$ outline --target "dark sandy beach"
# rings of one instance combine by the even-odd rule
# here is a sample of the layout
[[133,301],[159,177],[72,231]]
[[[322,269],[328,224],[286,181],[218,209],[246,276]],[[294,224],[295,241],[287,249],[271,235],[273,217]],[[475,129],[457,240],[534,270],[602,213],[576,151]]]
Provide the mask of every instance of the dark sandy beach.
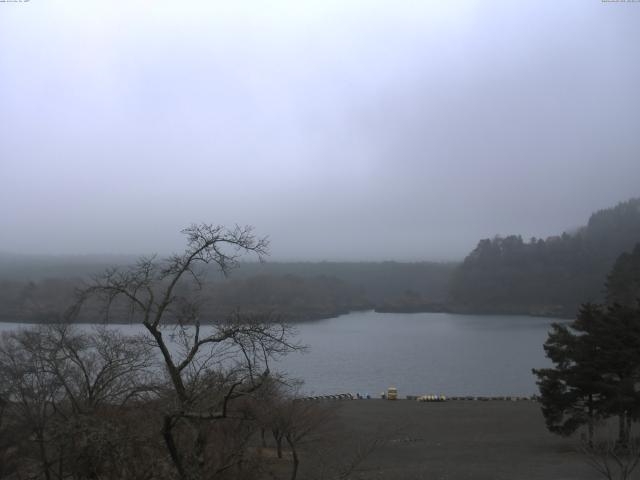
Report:
[[[450,401],[439,403],[420,403],[409,400],[388,401],[382,400],[355,400],[342,402],[337,409],[338,421],[351,438],[374,438],[377,434],[387,438],[382,445],[369,455],[352,478],[456,480],[466,479],[487,480],[551,480],[588,480],[600,478],[579,453],[579,438],[561,438],[546,431],[539,404],[532,401]],[[348,439],[344,448],[350,448]]]

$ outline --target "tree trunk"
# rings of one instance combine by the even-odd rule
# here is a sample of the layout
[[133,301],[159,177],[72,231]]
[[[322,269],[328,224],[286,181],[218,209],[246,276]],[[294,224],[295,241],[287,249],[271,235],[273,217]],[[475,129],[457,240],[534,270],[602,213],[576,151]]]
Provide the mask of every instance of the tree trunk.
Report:
[[281,434],[279,430],[272,430],[272,433],[276,443],[277,455],[277,456],[280,460],[282,457],[282,441],[283,437],[282,432]]
[[299,464],[299,460],[295,446],[294,442],[288,434],[286,437],[287,442],[289,445],[291,449],[293,462],[293,467],[292,471],[291,480],[296,480]]
[[175,443],[172,432],[173,424],[173,420],[171,416],[167,415],[164,419],[164,423],[162,431],[163,437],[166,445],[171,457],[173,463],[177,470],[179,475],[183,480],[187,479],[186,473],[183,467],[182,462]]
[[51,473],[49,468],[49,464],[47,456],[44,438],[44,434],[40,431],[36,433],[36,439],[39,447],[39,451],[41,459],[45,480],[51,480]]
[[197,435],[195,444],[194,449],[195,456],[198,467],[200,470],[204,469],[205,463],[206,434],[204,428],[200,425],[193,421],[194,425],[194,429],[197,430]]
[[626,412],[627,411],[619,413],[619,419],[618,443],[621,447],[625,447],[628,445],[629,437],[627,426],[627,417]]
[[588,400],[588,444],[589,448],[593,448],[594,424],[593,400],[593,396],[594,395],[590,394]]
[[64,454],[65,450],[63,445],[59,450],[58,461],[58,471],[57,475],[59,479],[63,479],[63,473],[64,469],[63,468]]

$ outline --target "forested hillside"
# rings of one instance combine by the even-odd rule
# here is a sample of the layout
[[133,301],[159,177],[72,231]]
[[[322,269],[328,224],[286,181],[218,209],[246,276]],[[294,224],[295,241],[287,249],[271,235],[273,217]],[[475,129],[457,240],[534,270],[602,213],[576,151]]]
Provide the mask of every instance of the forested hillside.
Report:
[[527,241],[516,235],[481,240],[456,271],[451,282],[451,308],[459,311],[547,314],[573,316],[579,304],[588,301],[602,301],[604,296],[603,284],[617,257],[621,254],[632,250],[640,240],[640,197],[592,214],[587,224],[574,233],[542,239],[533,238]]

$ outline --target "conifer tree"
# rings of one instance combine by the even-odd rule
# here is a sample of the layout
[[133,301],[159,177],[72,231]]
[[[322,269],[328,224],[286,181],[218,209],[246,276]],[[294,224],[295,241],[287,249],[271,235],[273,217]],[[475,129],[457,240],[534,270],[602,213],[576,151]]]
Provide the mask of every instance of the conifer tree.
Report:
[[554,368],[534,369],[534,373],[537,377],[543,414],[548,428],[551,432],[563,435],[570,435],[583,425],[587,425],[589,442],[592,442],[595,423],[600,416],[602,398],[600,369],[597,358],[597,346],[587,332],[602,320],[603,312],[599,306],[592,304],[584,304],[581,309],[577,318],[571,325],[561,324],[554,324],[544,347],[546,354],[554,364]]
[[569,325],[555,324],[544,346],[547,355],[554,364],[553,368],[533,370],[537,377],[543,414],[549,431],[563,435],[570,435],[583,425],[589,425],[589,442],[593,441],[594,423],[599,419],[618,417],[619,424],[618,441],[622,446],[628,443],[631,422],[640,418],[640,308],[618,305],[608,306],[584,304],[575,320]]

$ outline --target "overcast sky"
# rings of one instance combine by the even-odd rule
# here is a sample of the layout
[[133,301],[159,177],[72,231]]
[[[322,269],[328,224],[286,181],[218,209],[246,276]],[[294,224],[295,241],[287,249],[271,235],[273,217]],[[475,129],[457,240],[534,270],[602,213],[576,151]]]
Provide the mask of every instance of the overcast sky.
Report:
[[272,239],[272,259],[346,260],[381,259],[412,260],[461,259],[480,238],[512,233],[543,237],[584,224],[591,212],[640,194],[640,3],[604,3],[599,0],[372,1],[326,0],[144,1],[32,0],[27,3],[0,3],[0,251],[31,253],[139,253],[179,251],[183,244],[179,230],[193,222],[250,224]]

